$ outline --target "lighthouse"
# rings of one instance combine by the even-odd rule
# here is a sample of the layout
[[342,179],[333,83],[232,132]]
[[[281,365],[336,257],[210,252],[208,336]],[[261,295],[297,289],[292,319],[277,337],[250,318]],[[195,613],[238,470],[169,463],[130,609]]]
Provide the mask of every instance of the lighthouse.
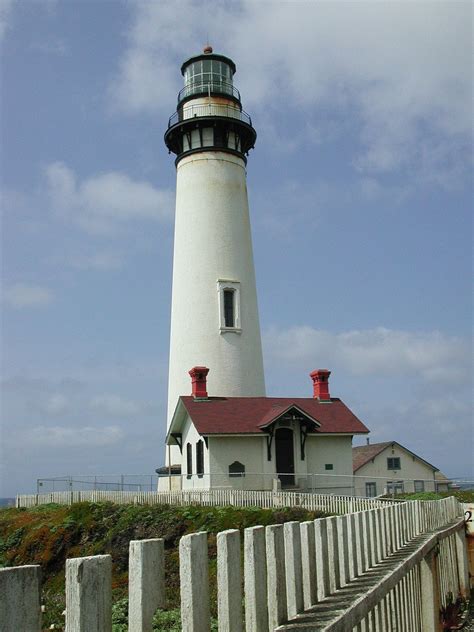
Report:
[[[220,397],[252,397],[265,396],[265,386],[246,180],[247,154],[254,146],[257,136],[250,117],[242,108],[241,97],[233,82],[236,66],[230,58],[214,52],[208,45],[202,53],[185,61],[181,68],[185,86],[178,94],[177,111],[171,116],[164,139],[169,151],[174,154],[177,174],[168,394],[168,428],[171,422],[179,397],[190,394],[190,377],[188,373],[193,367],[208,367],[207,390],[210,395]],[[167,461],[169,465],[181,463],[181,454],[174,445]]]

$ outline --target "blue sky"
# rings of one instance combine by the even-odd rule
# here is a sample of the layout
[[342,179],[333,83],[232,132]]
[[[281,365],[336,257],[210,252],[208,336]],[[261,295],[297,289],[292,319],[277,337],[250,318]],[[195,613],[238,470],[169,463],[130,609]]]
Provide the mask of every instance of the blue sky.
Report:
[[181,86],[180,63],[209,43],[237,63],[236,83],[259,136],[248,161],[248,184],[268,395],[311,396],[310,370],[323,366],[332,370],[331,395],[341,397],[370,428],[372,442],[395,439],[451,476],[473,476],[471,326],[472,188],[472,4],[456,2],[172,2],[3,2],[0,6],[1,61],[2,310],[2,423],[1,496],[34,490],[36,477],[69,474],[152,473],[164,460],[175,175],[174,163],[162,138]]

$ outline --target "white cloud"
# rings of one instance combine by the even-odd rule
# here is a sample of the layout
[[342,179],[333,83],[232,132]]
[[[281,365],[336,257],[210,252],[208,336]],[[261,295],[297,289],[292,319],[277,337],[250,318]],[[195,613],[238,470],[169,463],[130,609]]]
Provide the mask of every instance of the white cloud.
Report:
[[7,287],[3,290],[2,297],[3,301],[10,306],[18,309],[30,307],[41,307],[50,304],[54,297],[53,292],[49,289],[42,286],[18,283]]
[[50,395],[45,403],[44,408],[45,412],[49,414],[56,415],[61,415],[65,413],[69,408],[69,400],[63,394],[59,393],[55,393]]
[[128,417],[135,416],[143,412],[142,406],[135,402],[113,394],[105,394],[94,398],[91,403],[91,407],[96,410],[107,415],[123,417]]
[[172,216],[173,206],[173,194],[169,191],[156,189],[149,182],[133,180],[125,174],[118,172],[103,173],[78,182],[76,175],[68,166],[61,162],[49,164],[45,172],[49,196],[55,210],[61,215],[77,223],[88,232],[97,233],[111,233],[121,223],[134,220],[168,221]]
[[306,326],[300,326],[285,330],[273,328],[264,333],[264,345],[269,357],[295,365],[305,365],[313,368],[315,361],[319,366],[340,367],[354,375],[403,376],[416,373],[426,381],[458,381],[464,383],[469,375],[469,344],[460,338],[447,336],[439,332],[415,332],[391,330],[381,327],[370,330],[355,330],[336,334]]
[[[189,55],[196,54],[209,35],[214,48],[232,56],[238,64],[236,83],[243,93],[244,106],[266,120],[282,113],[304,119],[309,130],[320,128],[320,112],[334,113],[333,119],[350,121],[353,135],[359,139],[359,152],[354,165],[363,172],[376,173],[415,168],[419,177],[426,176],[442,184],[452,184],[469,153],[472,115],[471,78],[472,39],[471,21],[472,7],[471,2],[393,2],[389,3],[349,2],[245,2],[221,4],[189,0],[177,3],[137,3],[132,10],[133,22],[129,34],[129,45],[121,61],[117,76],[111,88],[111,96],[115,105],[129,112],[164,112],[171,109],[180,84],[179,67],[183,60],[183,42],[188,43]],[[304,142],[306,135],[289,139],[291,143]],[[434,151],[438,156],[436,166],[429,161]],[[316,133],[316,143],[322,136]]]
[[[196,37],[195,31],[206,22],[205,17],[202,12],[203,7],[197,3],[178,0],[172,3],[140,3],[131,7],[134,18],[129,34],[129,46],[120,63],[118,75],[110,88],[111,101],[114,107],[133,112],[147,111],[156,112],[157,107],[164,111],[172,109],[180,81],[179,68],[182,61],[183,43],[195,41]],[[220,17],[224,12],[223,8],[213,5],[213,20],[216,30],[219,30]]]
[[75,427],[51,426],[36,426],[30,430],[28,434],[30,443],[43,446],[67,448],[80,447],[101,447],[115,444],[121,441],[125,435],[122,429],[117,426],[93,427],[94,426]]
[[1,0],[0,5],[0,42],[5,35],[8,28],[10,28],[10,19],[14,4],[14,0]]
[[109,251],[103,251],[91,254],[83,255],[72,255],[67,258],[65,264],[71,267],[82,270],[90,270],[88,269],[107,271],[120,269],[123,265],[123,257],[120,253]]
[[31,50],[50,55],[55,55],[62,56],[66,54],[67,50],[66,45],[64,41],[60,39],[50,40],[42,42],[34,42],[30,45]]
[[[0,42],[4,37],[8,29],[11,29],[12,25],[12,13],[15,6],[21,4],[16,0],[0,0]],[[53,13],[59,0],[42,0],[41,2],[31,3],[29,8],[33,7],[48,13]]]

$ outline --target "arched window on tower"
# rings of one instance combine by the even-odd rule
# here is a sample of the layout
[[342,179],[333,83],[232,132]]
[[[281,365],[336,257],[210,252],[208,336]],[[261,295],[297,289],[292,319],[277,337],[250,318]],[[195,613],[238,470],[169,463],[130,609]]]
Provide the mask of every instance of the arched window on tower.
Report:
[[199,477],[202,477],[204,473],[204,442],[201,440],[196,443],[196,472]]
[[236,281],[218,280],[220,324],[220,332],[232,331],[240,334],[241,328],[240,309],[240,283]]
[[234,310],[234,289],[224,289],[224,319],[225,327],[235,327]]

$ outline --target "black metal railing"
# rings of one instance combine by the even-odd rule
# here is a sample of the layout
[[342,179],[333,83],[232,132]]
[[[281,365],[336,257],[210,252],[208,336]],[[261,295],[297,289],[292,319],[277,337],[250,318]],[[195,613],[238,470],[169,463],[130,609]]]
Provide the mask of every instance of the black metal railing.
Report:
[[211,81],[197,81],[199,82],[194,82],[187,85],[178,93],[178,104],[185,99],[195,95],[208,94],[222,94],[230,96],[240,101],[240,93],[233,85],[233,84],[222,81],[215,82]]
[[211,104],[191,105],[186,105],[175,112],[169,119],[168,128],[169,128],[179,122],[185,121],[190,119],[206,117],[225,117],[241,121],[251,126],[252,124],[251,117],[244,111],[229,105]]

